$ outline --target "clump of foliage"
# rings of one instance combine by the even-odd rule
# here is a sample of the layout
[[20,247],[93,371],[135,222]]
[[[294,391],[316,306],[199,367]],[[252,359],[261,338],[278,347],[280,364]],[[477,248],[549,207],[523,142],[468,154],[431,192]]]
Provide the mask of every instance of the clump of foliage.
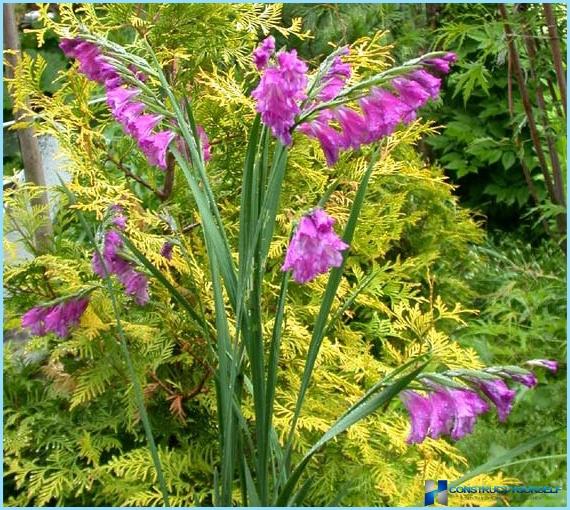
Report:
[[[46,66],[40,57],[24,57],[10,86],[17,102],[27,98],[40,119],[35,129],[57,138],[73,179],[68,186],[78,199],[73,205],[62,192],[55,251],[5,269],[4,283],[12,295],[6,303],[7,327],[17,328],[21,314],[43,296],[91,291],[91,302],[79,328],[66,340],[50,336],[7,345],[5,352],[5,470],[9,505],[157,505],[163,500],[140,426],[133,390],[122,356],[109,296],[93,279],[90,267],[91,247],[69,209],[81,212],[93,228],[99,224],[112,204],[120,203],[129,219],[126,231],[134,246],[163,273],[170,284],[203,311],[205,322],[214,322],[214,308],[199,215],[178,171],[170,196],[161,197],[162,178],[119,132],[103,105],[89,103],[98,89],[72,68],[61,75],[62,86],[50,98],[36,85]],[[482,232],[466,210],[460,208],[440,169],[425,164],[413,145],[432,128],[418,120],[387,139],[374,172],[352,250],[333,308],[338,314],[321,348],[314,379],[293,440],[294,461],[352,404],[381,377],[431,348],[436,366],[477,369],[484,366],[473,348],[461,346],[450,334],[469,314],[455,299],[453,280],[444,274],[460,266],[473,267],[469,246],[482,240]],[[277,31],[292,39],[305,36],[297,19],[286,29],[279,25],[280,5],[85,5],[76,10],[71,4],[59,6],[59,18],[52,20],[43,13],[44,25],[62,35],[81,22],[93,32],[133,42],[136,31],[151,42],[177,93],[190,97],[197,118],[211,136],[214,156],[207,169],[232,242],[238,237],[239,197],[246,127],[254,120],[254,106],[248,92],[256,80],[246,59],[261,33]],[[147,406],[172,506],[209,505],[215,503],[214,480],[219,459],[216,401],[207,341],[200,327],[174,306],[169,293],[157,282],[152,283],[152,301],[144,308],[134,307],[119,293],[120,306],[129,309],[121,318],[138,376],[143,381]],[[331,493],[344,505],[410,505],[422,500],[424,478],[459,478],[468,461],[449,441],[430,439],[412,448],[406,444],[407,421],[400,406],[393,404],[360,422],[317,454],[308,474],[320,473],[318,485],[307,485],[306,502],[313,505],[331,504]],[[316,144],[298,136],[290,160],[265,278],[272,294],[263,311],[261,328],[270,334],[279,290],[280,267],[292,220],[299,212],[316,204],[334,178],[339,182],[326,207],[344,225],[369,153],[356,157],[343,156],[333,171],[326,167]],[[311,331],[326,284],[319,278],[305,287],[292,287],[286,311],[274,424],[280,438],[289,431]],[[360,39],[353,47],[352,62],[360,77],[371,74],[388,59],[388,50],[373,37]],[[160,255],[161,245],[176,230],[183,233],[170,262]],[[7,204],[24,226],[32,224],[16,193],[7,197]],[[509,483],[515,480],[500,474],[478,476],[477,483]],[[253,418],[253,406],[247,394],[244,398],[244,419]],[[208,25],[208,39],[202,37],[196,18]],[[236,488],[233,502],[243,497]],[[477,497],[477,504],[494,502]]]
[[[462,344],[473,346],[485,362],[491,364],[515,363],[533,356],[539,352],[550,358],[566,359],[566,296],[565,255],[553,242],[543,242],[536,247],[513,236],[500,238],[496,235],[494,241],[475,249],[479,261],[474,272],[468,276],[476,293],[475,305],[480,311],[478,317],[471,320],[455,334]],[[549,429],[561,428],[556,435],[557,441],[548,441],[525,456],[512,466],[504,467],[505,471],[512,476],[538,484],[563,486],[566,475],[565,449],[566,395],[565,368],[563,364],[556,375],[544,374],[535,390],[521,397],[520,402],[512,414],[512,426],[481,428],[473,435],[463,441],[460,447],[472,464],[479,465],[519,445],[521,439],[537,436],[544,431],[547,423]],[[528,500],[533,506],[557,504],[552,497],[535,495]],[[517,504],[520,500],[512,499],[511,504]]]

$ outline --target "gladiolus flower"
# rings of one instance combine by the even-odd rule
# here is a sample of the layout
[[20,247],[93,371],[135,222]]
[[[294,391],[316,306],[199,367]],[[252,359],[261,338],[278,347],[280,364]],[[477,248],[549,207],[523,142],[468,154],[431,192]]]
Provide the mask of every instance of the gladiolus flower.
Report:
[[168,261],[172,259],[173,245],[172,243],[167,241],[163,245],[160,252],[161,256],[165,257]]
[[342,252],[348,248],[347,244],[340,239],[333,229],[334,219],[321,209],[317,209],[302,218],[292,239],[287,250],[285,261],[282,267],[282,271],[292,270],[294,279],[299,283],[305,283],[313,279],[319,274],[325,273],[332,267],[339,267],[343,260]]
[[273,54],[275,50],[275,40],[273,36],[268,36],[262,43],[262,44],[255,49],[252,54],[254,63],[257,69],[261,71],[266,67],[268,63],[270,58]]
[[37,336],[43,336],[51,331],[60,337],[64,338],[68,336],[70,328],[78,324],[88,304],[88,298],[76,298],[50,307],[36,307],[31,309],[22,316],[22,327],[29,329],[31,333]]
[[[341,92],[351,75],[351,68],[349,64],[342,62],[341,56],[336,56],[330,68],[323,78],[322,81],[321,89],[317,95],[317,99],[321,101],[329,101],[333,99]],[[345,50],[340,54],[345,55],[350,51],[346,47]]]
[[169,145],[175,137],[175,134],[171,131],[161,131],[139,140],[139,146],[146,156],[150,164],[158,166],[161,170],[166,170],[167,166],[166,157],[167,150]]
[[271,128],[272,133],[285,145],[289,145],[291,141],[291,129],[295,122],[295,117],[300,111],[299,103],[306,98],[307,73],[307,65],[297,57],[296,50],[288,52],[280,52],[277,56],[277,65],[265,69],[258,86],[252,93],[252,97],[256,100],[256,109],[261,115],[262,122]]
[[531,360],[524,363],[530,366],[536,366],[548,369],[549,370],[554,373],[557,372],[558,368],[558,362],[554,360],[538,359],[535,360]]
[[407,439],[407,443],[414,444],[421,443],[427,436],[430,426],[432,411],[432,407],[429,399],[413,391],[405,390],[399,396],[410,414],[411,426],[411,432]]
[[516,393],[515,391],[510,389],[502,379],[490,380],[484,380],[480,379],[475,382],[481,390],[493,403],[496,407],[499,419],[499,421],[504,422],[510,413]]

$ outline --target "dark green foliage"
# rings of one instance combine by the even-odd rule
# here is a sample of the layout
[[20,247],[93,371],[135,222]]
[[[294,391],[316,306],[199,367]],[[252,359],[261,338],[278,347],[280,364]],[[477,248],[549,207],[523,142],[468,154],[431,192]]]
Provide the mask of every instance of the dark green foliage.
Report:
[[[313,40],[297,44],[297,48],[305,58],[317,58],[323,51],[327,40],[339,45],[350,43],[362,35],[378,29],[387,30],[385,41],[394,45],[394,55],[397,63],[412,58],[423,51],[448,50],[458,53],[458,61],[443,86],[442,99],[424,110],[423,115],[442,127],[441,134],[428,137],[423,145],[424,155],[443,166],[451,179],[459,185],[458,191],[465,204],[481,211],[487,216],[490,226],[513,230],[523,224],[543,235],[544,230],[537,218],[552,218],[544,181],[530,138],[528,126],[516,81],[508,64],[508,55],[503,23],[494,4],[385,4],[315,5],[285,5],[285,16],[303,16],[306,26],[315,35]],[[561,106],[548,41],[540,34],[545,24],[540,4],[530,4],[520,8],[510,19],[516,33],[520,35],[523,25],[533,34],[538,48],[538,56],[532,62],[544,90],[550,132],[553,136],[565,172],[566,121],[561,115]],[[522,37],[518,37],[517,44],[542,143],[546,146],[536,98],[537,83],[531,79],[529,58]],[[555,13],[559,22],[559,32],[564,55],[566,8],[555,3]],[[524,178],[522,162],[528,167],[540,206],[528,219],[525,215],[537,205]]]

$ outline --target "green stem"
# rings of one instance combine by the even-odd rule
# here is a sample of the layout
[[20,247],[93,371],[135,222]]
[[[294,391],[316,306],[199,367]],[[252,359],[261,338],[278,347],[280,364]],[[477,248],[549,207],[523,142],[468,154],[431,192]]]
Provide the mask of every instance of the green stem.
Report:
[[[142,388],[133,364],[120,318],[120,313],[112,282],[102,255],[94,236],[89,226],[82,213],[78,211],[79,218],[86,233],[95,250],[96,255],[103,270],[105,275],[104,279],[109,293],[120,339],[120,347],[125,360],[135,395],[135,399],[150,450],[151,456],[156,472],[159,485],[163,498],[164,507],[170,507],[167,488],[163,473],[150,422],[144,402],[144,398]],[[61,184],[68,195],[71,204],[75,204],[75,197],[58,175]]]

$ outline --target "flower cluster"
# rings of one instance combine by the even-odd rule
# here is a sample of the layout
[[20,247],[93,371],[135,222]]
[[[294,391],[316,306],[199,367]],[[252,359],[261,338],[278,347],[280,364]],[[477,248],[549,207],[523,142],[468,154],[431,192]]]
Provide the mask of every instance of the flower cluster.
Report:
[[319,274],[325,273],[332,267],[339,267],[343,261],[342,251],[348,248],[347,244],[341,240],[334,231],[333,227],[335,220],[321,209],[316,209],[302,218],[289,245],[282,270],[287,271],[292,270],[294,279],[299,283],[305,283],[313,279]]
[[[95,44],[78,39],[63,39],[59,45],[68,57],[76,58],[80,62],[79,71],[89,78],[102,84],[106,90],[107,103],[113,116],[121,125],[126,133],[134,138],[150,164],[159,167],[162,171],[167,169],[167,160],[166,156],[169,145],[176,137],[175,133],[169,129],[158,131],[154,130],[163,120],[163,116],[145,112],[146,104],[136,99],[142,92],[137,88],[124,86],[123,80],[115,68],[107,60]],[[210,145],[206,134],[202,127],[198,127],[205,162],[210,159]],[[147,80],[144,74],[131,66],[130,70],[139,81]]]
[[88,303],[88,299],[83,297],[65,301],[53,306],[41,307],[35,307],[31,309],[22,316],[21,323],[22,327],[29,329],[32,334],[38,336],[43,336],[51,332],[63,338],[68,336],[70,328],[78,324],[82,315],[87,307]]
[[[391,80],[389,90],[377,87],[372,88],[369,94],[359,100],[359,111],[344,105],[323,110],[314,119],[299,126],[299,131],[319,141],[329,166],[334,164],[343,150],[356,149],[365,144],[372,143],[392,133],[399,123],[410,123],[416,118],[417,110],[439,95],[442,80],[422,68]],[[291,144],[291,131],[299,114],[304,113],[320,103],[335,100],[343,89],[351,75],[351,67],[340,58],[348,53],[348,49],[343,49],[333,58],[329,68],[311,89],[315,91],[301,112],[301,102],[307,99],[307,65],[297,57],[294,50],[290,52],[280,51],[276,56],[276,65],[270,66],[269,62],[275,48],[274,41],[270,36],[253,53],[253,59],[257,68],[264,71],[259,84],[252,94],[263,122],[271,128],[273,134],[284,144]],[[425,59],[421,64],[437,73],[447,74],[456,58],[455,54],[449,53],[440,58]]]
[[[299,131],[318,140],[325,155],[328,165],[332,166],[337,160],[341,151],[359,148],[363,145],[372,143],[392,133],[400,123],[407,124],[417,117],[417,110],[426,104],[429,99],[437,98],[441,85],[441,79],[420,68],[404,76],[395,77],[390,83],[391,90],[377,87],[373,87],[368,95],[359,100],[359,110],[344,105],[322,111],[314,120],[299,125]],[[333,100],[343,87],[345,77],[350,74],[342,67],[344,74],[338,74],[321,90],[327,92],[323,100]],[[330,70],[335,71],[335,63]],[[335,60],[337,70],[339,65]]]
[[271,128],[273,135],[286,145],[291,144],[291,130],[294,125],[296,116],[301,112],[300,102],[306,98],[307,74],[307,65],[298,58],[295,50],[278,52],[274,66],[267,66],[269,58],[273,50],[266,40],[257,51],[256,62],[265,63],[265,70],[258,86],[251,94],[257,100],[256,109],[261,115],[262,122]]
[[[499,370],[488,369],[491,373],[501,375],[482,378],[470,376],[462,376],[463,380],[470,384],[470,388],[451,388],[428,383],[428,390],[425,396],[410,390],[403,391],[400,396],[411,417],[411,430],[406,442],[413,444],[422,442],[428,437],[435,439],[447,434],[452,440],[458,440],[472,432],[478,416],[490,410],[489,402],[495,406],[500,421],[504,423],[511,411],[516,392],[507,385],[503,378],[508,378],[531,388],[537,385],[536,376],[531,372],[514,367],[506,367]],[[554,372],[557,368],[557,362],[548,360],[533,360],[526,363],[532,366],[542,366]]]
[[[105,233],[103,248],[101,256],[97,251],[93,253],[92,260],[92,268],[95,274],[102,278],[106,278],[106,272],[110,275],[116,275],[123,286],[126,294],[131,295],[139,305],[143,305],[147,303],[149,299],[148,288],[148,280],[146,276],[135,269],[132,263],[120,255],[120,251],[123,247],[123,242],[118,231],[112,228]],[[115,214],[112,223],[120,230],[124,229],[126,221],[122,215],[118,206],[113,206],[113,210]]]

